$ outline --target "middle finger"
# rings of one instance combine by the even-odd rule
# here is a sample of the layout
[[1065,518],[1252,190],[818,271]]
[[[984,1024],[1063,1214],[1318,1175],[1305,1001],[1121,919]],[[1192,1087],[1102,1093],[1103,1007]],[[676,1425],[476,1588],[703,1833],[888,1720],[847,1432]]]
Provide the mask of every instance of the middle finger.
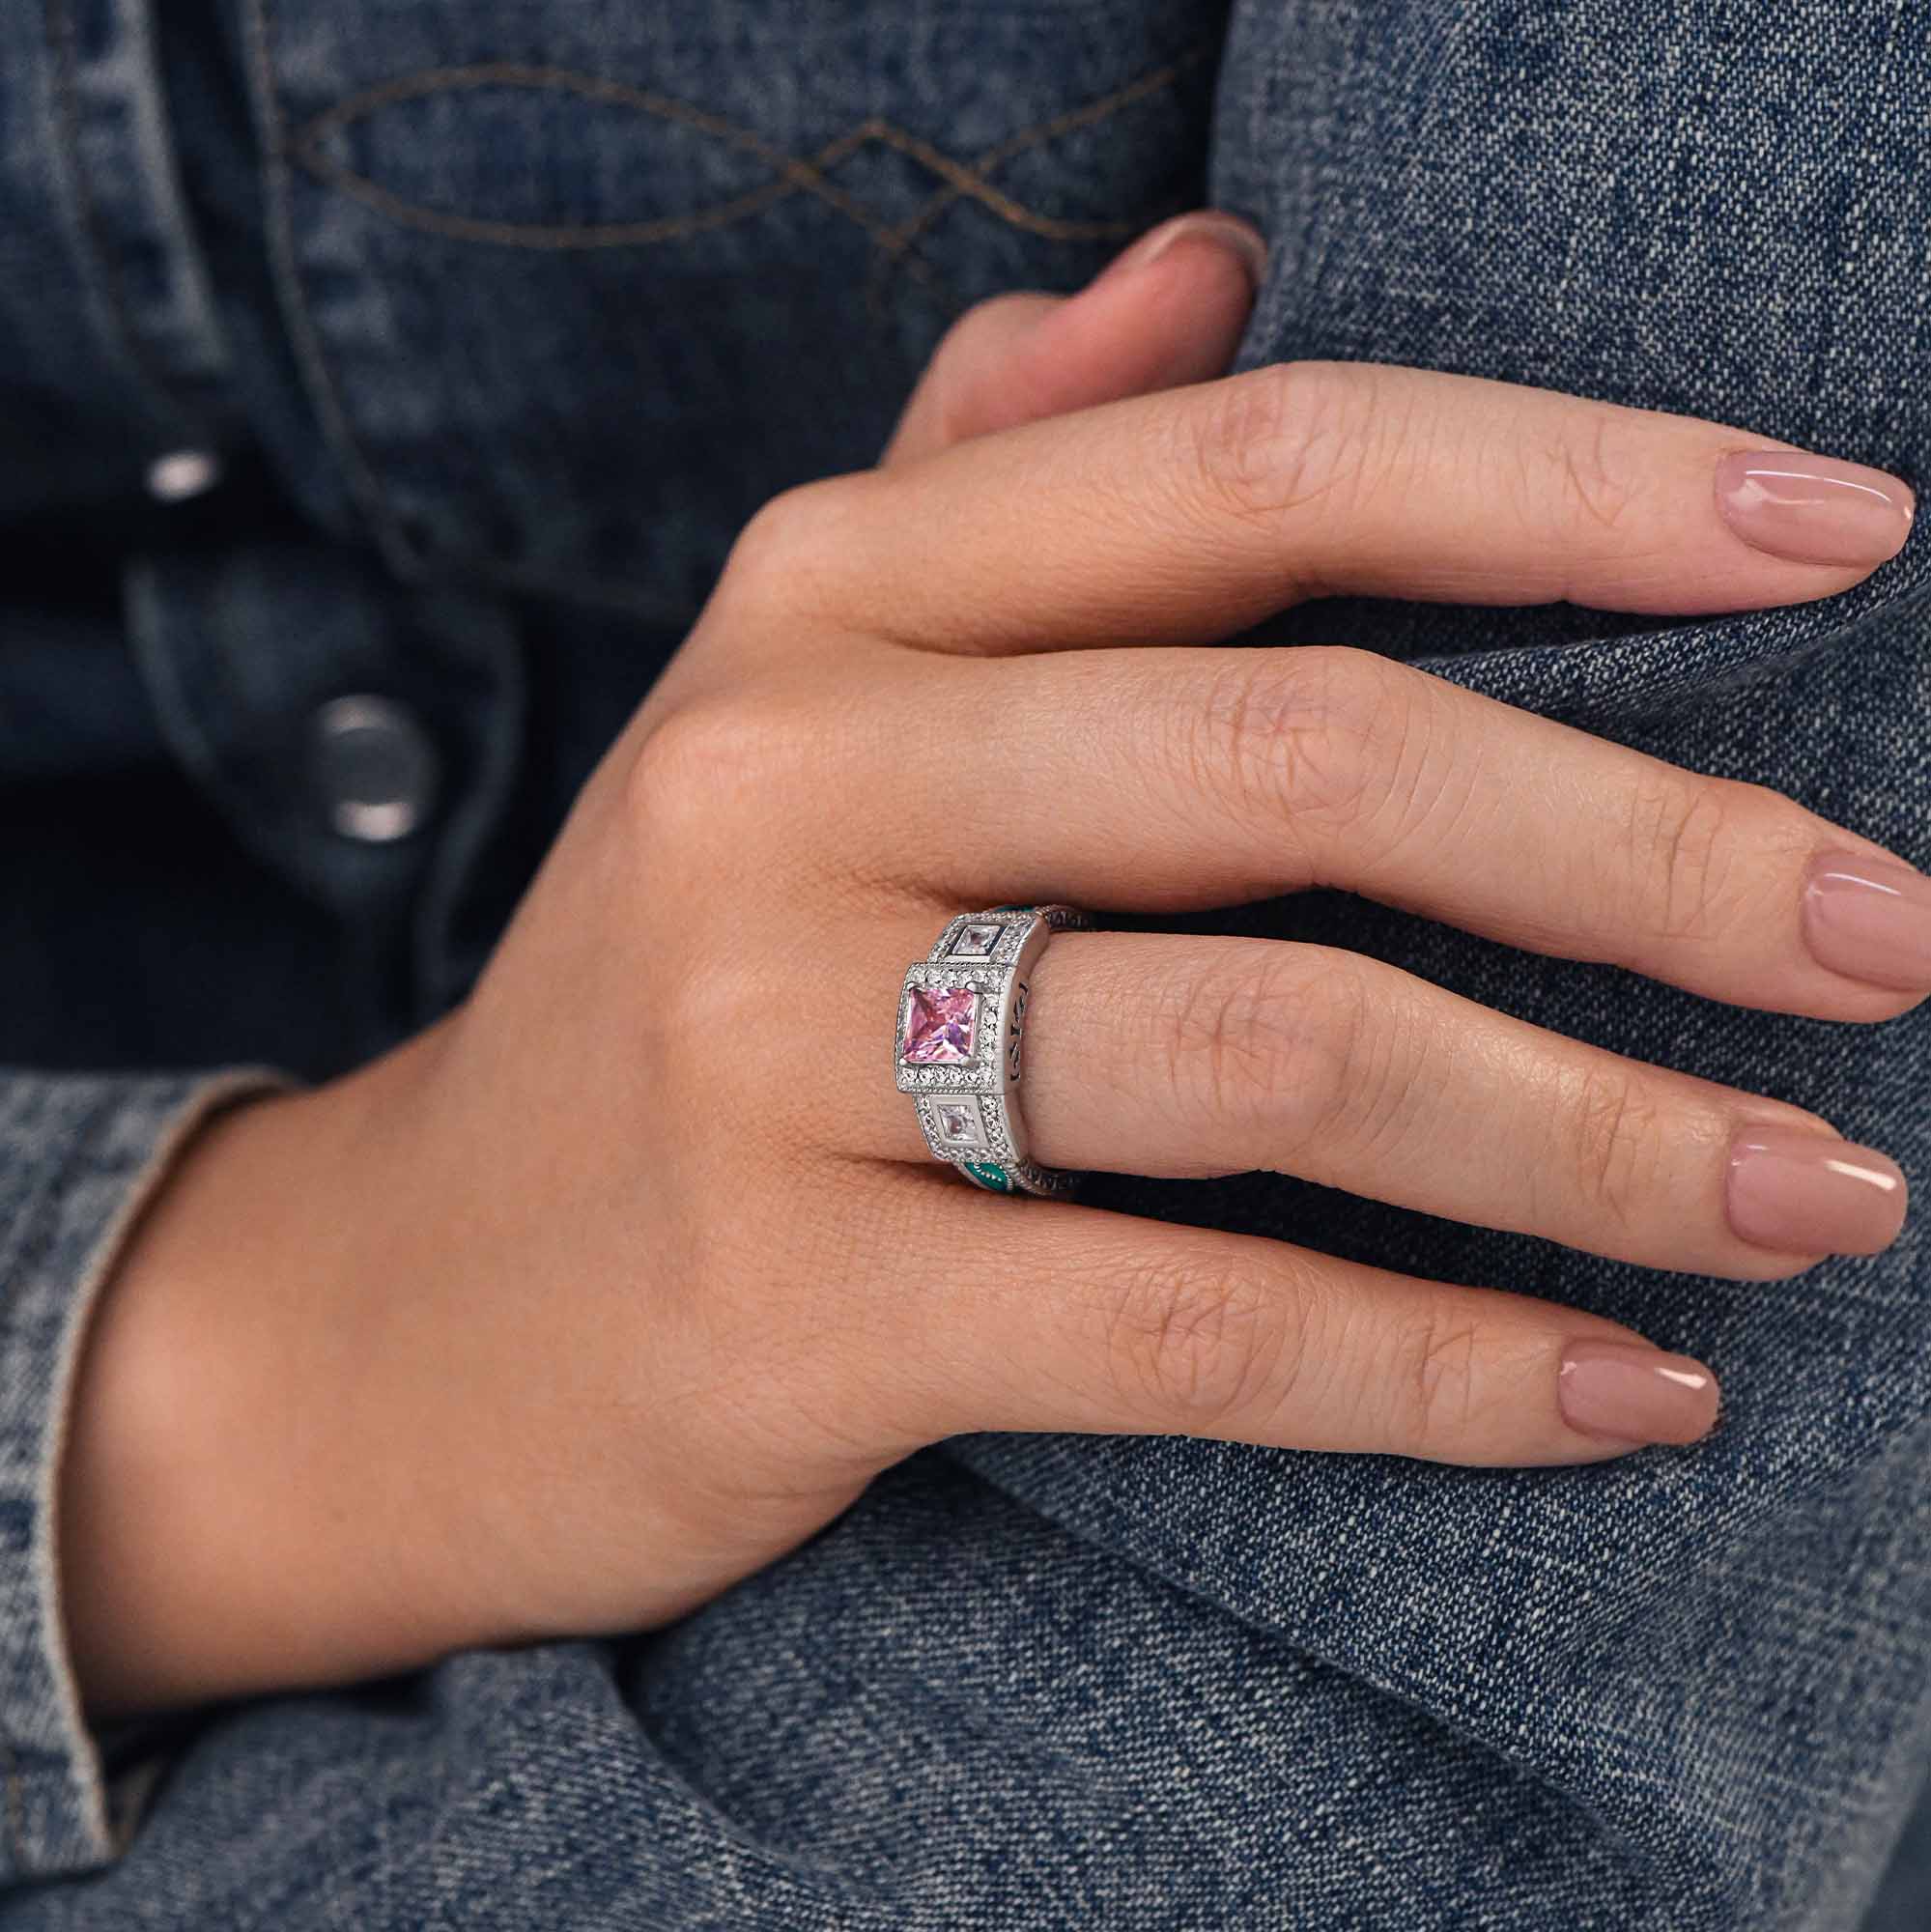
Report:
[[[998,663],[867,653],[857,668],[866,684],[840,711],[869,721],[865,731],[843,730],[838,849],[831,864],[870,849],[920,862],[922,885],[960,905],[1063,899],[1118,910],[1167,912],[1246,902],[1311,886],[1340,887],[1539,953],[1615,964],[1732,1004],[1866,1022],[1896,1016],[1931,991],[1931,879],[1767,788],[1698,775],[1364,651],[1310,648],[1067,652]],[[906,747],[923,748],[907,784]]]

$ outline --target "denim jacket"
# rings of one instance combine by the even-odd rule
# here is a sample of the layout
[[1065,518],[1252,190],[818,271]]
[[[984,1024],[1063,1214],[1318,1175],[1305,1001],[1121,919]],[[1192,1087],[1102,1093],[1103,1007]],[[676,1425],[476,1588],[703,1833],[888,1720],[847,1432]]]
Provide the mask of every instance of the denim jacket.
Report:
[[[1170,1439],[967,1438],[913,1458],[813,1543],[660,1635],[469,1654],[387,1684],[224,1706],[171,1726],[90,1730],[76,1708],[55,1595],[53,1484],[82,1324],[134,1215],[213,1109],[356,1065],[462,1000],[574,792],[697,611],[737,526],[778,489],[868,462],[948,321],[1007,288],[1073,289],[1154,219],[1209,199],[1258,222],[1272,252],[1241,362],[1314,355],[1424,364],[1716,417],[1921,479],[1931,451],[1931,0],[1803,0],[1681,9],[1653,0],[53,0],[0,46],[0,1923],[10,1927],[1481,1927],[1654,1932],[1926,1924],[1931,1835],[1913,1835],[1872,1905],[1931,1759],[1931,1265],[1921,1235],[1770,1288],[1661,1275],[1268,1177],[1096,1183],[1102,1204],[1299,1240],[1418,1274],[1517,1287],[1603,1312],[1715,1363],[1731,1394],[1711,1442],[1586,1470],[1476,1471]],[[1699,769],[1774,784],[1919,863],[1931,863],[1931,621],[1921,537],[1862,586],[1817,606],[1669,624],[1589,611],[1328,602],[1262,627],[1260,641],[1356,641]],[[1723,1009],[1600,968],[1537,960],[1338,895],[1302,895],[1216,923],[1357,948],[1572,1036],[1806,1104],[1921,1172],[1931,1165],[1931,1023],[1864,1030]]]

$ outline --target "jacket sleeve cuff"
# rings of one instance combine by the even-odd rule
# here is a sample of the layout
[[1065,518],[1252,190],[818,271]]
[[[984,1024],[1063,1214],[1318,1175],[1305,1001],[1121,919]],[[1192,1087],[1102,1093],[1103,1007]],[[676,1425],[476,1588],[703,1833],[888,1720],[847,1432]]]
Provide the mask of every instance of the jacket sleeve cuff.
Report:
[[132,1821],[114,1817],[99,1743],[82,1717],[65,1637],[54,1546],[56,1479],[81,1344],[93,1305],[136,1217],[196,1128],[217,1110],[250,1094],[294,1089],[301,1083],[273,1067],[248,1066],[207,1072],[131,1076],[0,1073],[0,1883],[77,1873],[111,1861],[125,1847]]

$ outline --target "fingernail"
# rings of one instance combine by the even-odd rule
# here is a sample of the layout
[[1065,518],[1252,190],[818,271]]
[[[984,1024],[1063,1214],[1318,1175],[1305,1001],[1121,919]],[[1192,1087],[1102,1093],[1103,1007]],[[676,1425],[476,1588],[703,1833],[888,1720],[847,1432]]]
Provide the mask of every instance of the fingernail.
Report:
[[1829,565],[1873,567],[1897,554],[1909,533],[1915,512],[1914,493],[1900,479],[1877,469],[1796,451],[1760,450],[1731,453],[1720,461],[1716,476],[1719,509],[1736,533],[1754,548],[1790,560]]
[[1902,1230],[1908,1206],[1908,1186],[1902,1171],[1885,1153],[1799,1127],[1750,1127],[1732,1146],[1727,1183],[1727,1211],[1732,1230],[1744,1240],[1788,1255],[1872,1254],[1888,1247]]
[[1899,863],[1841,855],[1824,855],[1811,862],[1803,897],[1805,935],[1813,954],[1830,969],[1872,984],[1904,991],[1931,989],[1931,879]]
[[1200,211],[1178,216],[1153,228],[1116,259],[1097,280],[1107,280],[1145,270],[1184,240],[1204,240],[1233,253],[1239,261],[1253,288],[1258,291],[1264,277],[1267,250],[1264,238],[1246,222],[1218,211]]
[[1650,1348],[1591,1339],[1574,1342],[1565,1350],[1558,1378],[1558,1398],[1566,1423],[1579,1433],[1641,1445],[1658,1443],[1688,1444],[1707,1435],[1716,1422],[1720,1395],[1711,1371],[1691,1358]]

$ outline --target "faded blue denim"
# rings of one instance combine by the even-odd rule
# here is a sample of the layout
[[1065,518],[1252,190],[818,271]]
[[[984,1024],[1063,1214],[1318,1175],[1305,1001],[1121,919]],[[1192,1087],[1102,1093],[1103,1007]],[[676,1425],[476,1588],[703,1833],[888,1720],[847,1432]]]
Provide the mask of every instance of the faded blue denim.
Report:
[[[357,1692],[272,1699],[93,1740],[74,1719],[50,1593],[49,1484],[76,1330],[122,1226],[199,1116],[263,1082],[325,1078],[460,1000],[571,795],[693,616],[739,523],[781,486],[867,461],[949,317],[1000,289],[1078,286],[1135,230],[1207,194],[1264,227],[1274,254],[1242,359],[1324,355],[1430,364],[1719,417],[1924,480],[1931,435],[1931,1],[1240,0],[1230,17],[1187,0],[51,0],[0,42],[0,1925],[26,1928],[1319,1928],[1687,1932],[1931,1924],[1931,1831],[1917,1827],[1870,1907],[1931,1760],[1931,1270],[1923,1236],[1768,1288],[1657,1275],[1272,1179],[1103,1185],[1102,1200],[1595,1307],[1717,1365],[1729,1406],[1710,1444],[1579,1471],[1484,1472],[1174,1441],[976,1437],[914,1459],[810,1546],[659,1637],[484,1654]],[[1664,626],[1587,612],[1327,604],[1257,635],[1359,641],[1701,769],[1764,781],[1931,864],[1931,624],[1922,536],[1860,590],[1806,609]],[[1602,969],[1529,958],[1337,895],[1306,895],[1222,923],[1355,946],[1567,1033],[1802,1102],[1931,1174],[1931,1021],[1862,1030],[1725,1009]],[[391,846],[341,838],[302,779],[307,721],[343,692],[384,693],[426,721],[444,777],[429,829]],[[183,446],[222,451],[229,481],[192,504],[147,503],[147,464]]]

